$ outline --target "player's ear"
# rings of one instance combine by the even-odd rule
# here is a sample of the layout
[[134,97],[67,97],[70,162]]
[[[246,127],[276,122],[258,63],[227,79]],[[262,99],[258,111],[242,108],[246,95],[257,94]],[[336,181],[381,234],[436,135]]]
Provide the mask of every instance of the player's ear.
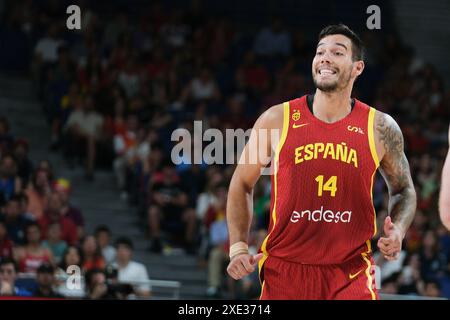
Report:
[[363,60],[360,60],[355,62],[355,69],[356,77],[358,77],[363,72],[365,65]]

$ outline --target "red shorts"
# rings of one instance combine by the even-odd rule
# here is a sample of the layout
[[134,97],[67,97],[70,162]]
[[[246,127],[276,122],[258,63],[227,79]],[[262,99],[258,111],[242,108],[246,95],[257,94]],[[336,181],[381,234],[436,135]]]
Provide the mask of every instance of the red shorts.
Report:
[[379,299],[375,283],[374,264],[371,257],[360,256],[347,263],[339,265],[317,265],[299,264],[285,261],[270,255],[264,262],[260,271],[260,277],[262,284],[261,300],[377,300]]

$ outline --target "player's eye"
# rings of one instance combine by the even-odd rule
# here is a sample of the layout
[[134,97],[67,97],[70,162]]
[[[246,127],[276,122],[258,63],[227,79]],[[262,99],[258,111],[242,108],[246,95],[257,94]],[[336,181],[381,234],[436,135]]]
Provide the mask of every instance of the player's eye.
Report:
[[343,56],[343,53],[341,52],[335,52],[335,55],[342,56]]
[[323,55],[323,51],[320,51],[316,52],[316,55],[320,55],[318,56]]

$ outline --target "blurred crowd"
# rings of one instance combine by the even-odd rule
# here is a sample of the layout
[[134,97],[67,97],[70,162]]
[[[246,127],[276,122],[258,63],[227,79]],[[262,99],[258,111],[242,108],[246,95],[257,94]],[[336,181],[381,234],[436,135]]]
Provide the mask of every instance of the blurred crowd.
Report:
[[134,297],[149,297],[151,292],[146,266],[132,260],[133,244],[130,239],[119,237],[112,246],[112,235],[108,226],[98,226],[93,235],[85,233],[85,220],[81,210],[71,204],[71,183],[67,179],[55,177],[51,164],[46,159],[37,163],[29,158],[29,145],[25,138],[16,138],[10,130],[8,120],[3,117],[0,122],[0,295],[25,297],[58,298],[122,299]]
[[[133,207],[144,223],[150,250],[155,253],[164,253],[174,247],[182,247],[187,254],[195,255],[208,273],[208,297],[256,298],[260,291],[257,272],[238,282],[226,276],[228,245],[226,218],[227,188],[234,169],[234,165],[173,164],[170,155],[176,141],[171,141],[171,134],[177,127],[193,131],[193,120],[202,121],[203,129],[248,129],[262,112],[272,105],[313,92],[310,65],[315,51],[316,39],[307,37],[303,30],[288,27],[276,16],[256,28],[239,28],[230,18],[206,14],[199,0],[184,9],[168,8],[161,2],[152,2],[131,16],[124,8],[111,9],[106,17],[87,5],[81,5],[83,29],[76,31],[64,30],[66,14],[63,1],[8,1],[6,24],[23,36],[30,48],[30,69],[52,132],[51,150],[63,153],[69,166],[84,166],[86,183],[95,179],[95,170],[102,166],[114,170],[121,198]],[[412,226],[406,236],[401,257],[397,262],[387,262],[375,252],[375,257],[382,270],[381,292],[450,297],[450,235],[440,224],[436,207],[441,169],[448,144],[446,132],[450,117],[450,94],[436,68],[422,60],[394,33],[377,33],[363,30],[361,35],[367,47],[366,69],[355,85],[353,96],[394,117],[405,135],[406,150],[418,196],[418,210]],[[0,251],[16,260],[20,271],[40,271],[31,252],[47,263],[58,257],[60,264],[77,256],[93,269],[105,268],[107,258],[96,264],[96,253],[108,243],[83,234],[83,220],[79,210],[70,207],[66,183],[55,179],[46,161],[33,168],[26,156],[26,143],[10,137],[6,120],[0,124],[2,151],[1,191],[5,199],[2,211],[6,221],[13,216],[18,226],[11,229],[7,222],[0,223]],[[254,216],[250,238],[250,249],[256,252],[265,236],[269,221],[271,178],[263,176],[257,184],[254,196]],[[374,201],[380,227],[387,213],[387,190],[381,176],[377,176],[374,188]],[[95,283],[103,281],[107,276],[95,273],[86,278]],[[13,242],[22,246],[16,255],[9,252]],[[117,248],[126,247],[131,251],[133,244],[119,243]],[[97,295],[102,289],[91,289],[90,295]],[[81,252],[75,245],[81,240]],[[31,219],[41,223],[27,223]]]

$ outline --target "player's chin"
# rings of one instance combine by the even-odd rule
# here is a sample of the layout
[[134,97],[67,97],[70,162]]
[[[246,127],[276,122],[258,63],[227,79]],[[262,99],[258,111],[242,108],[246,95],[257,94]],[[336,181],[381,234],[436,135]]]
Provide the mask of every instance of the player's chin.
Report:
[[315,82],[316,87],[322,91],[327,92],[331,92],[337,89],[337,82],[335,81],[320,81],[320,80]]

